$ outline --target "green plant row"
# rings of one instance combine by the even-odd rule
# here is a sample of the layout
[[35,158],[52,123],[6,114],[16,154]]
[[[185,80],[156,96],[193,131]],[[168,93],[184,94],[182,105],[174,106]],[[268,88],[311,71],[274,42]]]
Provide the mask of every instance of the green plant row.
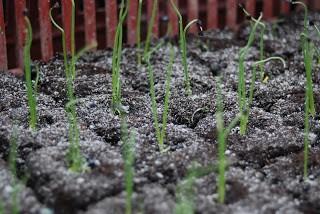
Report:
[[[260,78],[264,77],[264,64],[272,60],[279,60],[285,65],[284,60],[280,57],[271,57],[264,60],[264,36],[266,27],[262,20],[262,13],[256,20],[242,7],[243,11],[251,21],[251,31],[246,45],[240,51],[239,56],[238,79],[238,91],[239,113],[226,128],[223,115],[224,109],[222,95],[221,77],[217,77],[216,124],[218,136],[218,157],[219,161],[217,186],[218,190],[218,201],[224,204],[226,192],[225,190],[226,182],[225,176],[227,163],[225,155],[227,138],[231,130],[240,122],[240,134],[244,135],[246,133],[250,109],[253,101],[257,69],[260,68]],[[126,214],[132,213],[132,204],[134,165],[134,148],[135,134],[129,135],[128,127],[122,107],[121,100],[121,85],[120,68],[122,56],[123,40],[123,26],[127,16],[130,0],[121,0],[118,23],[115,36],[112,59],[112,107],[114,112],[119,114],[121,118],[121,138],[123,142],[123,152],[125,176],[126,198]],[[69,146],[67,157],[70,170],[77,172],[83,172],[87,168],[80,150],[80,137],[76,107],[77,101],[74,89],[74,81],[76,77],[76,62],[82,54],[96,46],[96,44],[89,45],[76,53],[75,42],[75,2],[72,0],[71,37],[71,56],[69,60],[66,45],[65,30],[56,23],[52,16],[52,10],[57,7],[50,8],[50,17],[53,24],[62,34],[62,44],[68,102],[65,106],[69,125]],[[164,146],[169,109],[171,81],[175,56],[174,48],[169,42],[170,52],[169,61],[166,72],[164,101],[161,125],[159,121],[153,68],[151,61],[152,54],[163,45],[163,41],[151,49],[151,42],[152,30],[156,17],[158,0],[153,2],[151,18],[144,47],[143,58],[146,62],[150,87],[151,108],[156,138],[161,152],[166,150]],[[291,4],[300,4],[305,8],[304,29],[301,38],[306,74],[304,149],[304,168],[303,172],[305,179],[308,174],[308,162],[309,134],[310,128],[309,117],[316,114],[314,101],[312,77],[313,61],[315,50],[313,44],[310,40],[307,25],[308,10],[304,3],[292,0]],[[26,16],[27,30],[27,37],[24,52],[25,73],[29,111],[29,125],[35,131],[37,121],[36,100],[39,77],[39,68],[37,68],[37,78],[33,85],[31,78],[31,64],[30,51],[32,43],[32,28],[29,20]],[[193,20],[184,27],[182,16],[174,2],[169,0],[178,17],[179,23],[179,46],[181,53],[184,76],[185,91],[188,96],[192,94],[187,58],[187,31],[193,24],[202,25],[198,19]],[[254,42],[257,30],[261,27],[259,44],[260,50],[260,60],[253,63],[251,80],[249,88],[249,92],[247,96],[245,60]],[[138,59],[138,64],[141,64],[142,58],[140,51],[141,47],[141,22],[142,0],[139,0],[138,11],[137,37]],[[176,207],[176,213],[185,213],[189,210],[193,210],[192,197],[180,197],[180,205]],[[191,191],[196,175],[191,174],[186,183],[185,188]],[[16,174],[14,162],[16,157],[10,160],[11,170]],[[319,28],[315,28],[320,35]]]

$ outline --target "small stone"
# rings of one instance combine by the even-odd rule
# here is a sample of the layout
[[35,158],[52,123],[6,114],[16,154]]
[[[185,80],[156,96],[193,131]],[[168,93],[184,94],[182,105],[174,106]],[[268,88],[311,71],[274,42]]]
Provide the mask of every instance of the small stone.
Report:
[[162,179],[164,178],[163,174],[159,172],[157,172],[156,175],[157,178]]
[[75,181],[79,184],[81,184],[85,182],[85,179],[81,177],[80,177]]

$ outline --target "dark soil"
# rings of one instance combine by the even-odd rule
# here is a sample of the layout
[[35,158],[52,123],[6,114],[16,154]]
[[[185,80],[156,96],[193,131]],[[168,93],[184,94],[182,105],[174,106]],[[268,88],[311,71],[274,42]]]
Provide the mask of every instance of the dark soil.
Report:
[[[89,214],[124,213],[125,201],[123,160],[121,155],[122,143],[120,139],[120,118],[111,112],[111,51],[106,50],[88,54],[81,58],[77,64],[77,77],[75,81],[75,89],[78,100],[77,109],[81,134],[81,151],[92,167],[89,172],[78,174],[68,170],[66,159],[68,144],[68,124],[64,107],[67,101],[62,57],[58,55],[48,63],[39,63],[41,72],[38,101],[39,122],[37,132],[28,129],[28,114],[24,81],[7,74],[1,74],[0,82],[0,200],[5,207],[6,213],[11,213],[12,201],[12,189],[16,186],[7,161],[9,152],[10,141],[15,125],[18,131],[18,159],[19,191],[17,199],[21,213],[85,213]],[[305,73],[298,35],[303,31],[303,14],[296,14],[275,24],[269,23],[265,39],[267,56],[281,56],[285,58],[288,66],[284,68],[277,62],[266,63],[266,71],[270,81],[266,83],[257,82],[247,135],[240,136],[238,128],[234,128],[229,136],[226,154],[228,159],[226,204],[218,204],[217,199],[217,173],[214,169],[207,175],[197,178],[194,186],[195,194],[195,213],[320,213],[320,205],[320,69],[319,65],[314,68],[314,87],[317,115],[311,122],[309,176],[307,180],[303,180],[304,96],[305,92]],[[160,153],[155,137],[151,109],[147,71],[145,67],[136,65],[136,49],[128,47],[123,50],[121,72],[123,104],[129,107],[128,121],[130,129],[136,131],[133,205],[134,213],[159,214],[173,213],[176,201],[176,187],[186,176],[188,170],[195,161],[201,166],[215,168],[217,164],[216,122],[215,118],[216,84],[215,78],[217,74],[223,74],[223,94],[225,110],[224,115],[227,124],[238,114],[237,93],[237,71],[239,50],[245,44],[250,28],[245,25],[236,33],[227,30],[206,32],[203,37],[189,37],[188,42],[188,59],[193,95],[189,97],[184,96],[183,81],[183,74],[180,55],[176,56],[174,65],[166,142],[169,152]],[[162,114],[166,65],[169,61],[169,46],[165,44],[153,57],[159,114]],[[259,49],[256,43],[247,58],[248,84],[251,71],[251,64],[259,58]],[[320,15],[314,13],[309,16],[319,26]],[[319,48],[320,40],[312,30],[311,37]],[[178,47],[174,47],[178,55]]]

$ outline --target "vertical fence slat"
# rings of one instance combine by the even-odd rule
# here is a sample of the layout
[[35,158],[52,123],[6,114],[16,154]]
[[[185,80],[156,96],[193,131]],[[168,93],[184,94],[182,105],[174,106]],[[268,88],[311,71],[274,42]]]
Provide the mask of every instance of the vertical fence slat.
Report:
[[290,3],[285,1],[282,1],[281,4],[281,14],[285,15],[289,13],[290,11]]
[[207,28],[209,29],[213,29],[218,28],[219,24],[218,14],[219,14],[218,0],[208,0],[207,5]]
[[231,28],[235,28],[237,25],[237,15],[238,7],[237,0],[227,0],[226,2],[227,16],[226,20],[227,26],[229,26]]
[[273,11],[274,13],[273,7],[274,9],[274,1],[272,0],[264,0],[263,3],[263,11],[264,17],[265,19],[269,19],[273,18],[274,14]]
[[23,62],[23,49],[25,41],[25,37],[26,33],[24,16],[24,12],[26,4],[25,0],[15,0],[15,19],[16,43],[16,48],[17,64],[19,68],[23,68],[24,63]]
[[7,58],[6,39],[5,28],[4,15],[3,4],[2,0],[0,0],[0,71],[4,71],[7,70],[8,67]]
[[256,13],[256,0],[247,0],[245,5],[246,9],[251,15],[251,16],[255,17]]
[[97,42],[96,23],[96,17],[95,0],[85,0],[84,3],[84,13],[85,31],[85,39],[86,45],[90,45],[95,43]]
[[70,52],[71,48],[71,26],[72,12],[71,14],[72,8],[72,4],[71,0],[63,0],[62,2],[61,0],[62,6],[62,13],[63,27],[65,32],[66,40],[66,47],[69,52]]
[[128,44],[133,45],[136,43],[136,37],[137,33],[136,30],[137,24],[138,6],[138,0],[131,0],[130,3],[128,14],[128,29],[127,34],[128,38],[127,40]]
[[[198,19],[199,17],[198,13],[199,11],[199,5],[198,1],[190,0],[188,0],[188,10],[187,8],[188,14],[188,20],[189,22],[195,19]],[[198,31],[197,27],[193,25],[190,29],[189,32],[194,33],[196,33]]]
[[105,3],[106,21],[106,37],[107,47],[112,47],[114,43],[115,34],[116,32],[116,28],[118,20],[117,9],[117,0],[106,0]]
[[155,20],[153,28],[153,36],[156,38],[158,38],[159,34],[159,4],[158,0],[148,0],[147,3],[147,20],[150,20],[152,15],[152,11],[153,5],[154,4],[156,3],[157,4],[157,8],[156,13]]
[[314,9],[319,10],[320,10],[320,1],[319,0],[315,0],[314,3]]
[[[179,21],[177,15],[172,6],[171,3],[168,2],[168,13],[169,19],[172,29],[172,33],[173,35],[177,35],[179,31],[179,26],[178,28]],[[179,7],[178,2],[178,0],[173,0],[173,4],[174,2],[176,6]]]
[[50,59],[53,55],[52,33],[51,25],[49,17],[50,4],[50,0],[39,0],[38,3],[39,18],[41,47],[41,51],[42,59],[46,61]]

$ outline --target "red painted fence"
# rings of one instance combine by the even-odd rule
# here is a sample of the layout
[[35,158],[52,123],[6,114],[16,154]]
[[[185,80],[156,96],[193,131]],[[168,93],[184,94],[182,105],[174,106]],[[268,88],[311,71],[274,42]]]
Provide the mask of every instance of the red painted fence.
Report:
[[[57,21],[65,28],[67,39],[67,47],[70,51],[70,39],[71,9],[72,5],[70,0],[0,0],[0,71],[5,71],[11,68],[19,67],[23,68],[23,49],[25,38],[25,33],[24,10],[28,9],[28,15],[31,20],[34,33],[34,37],[32,51],[32,58],[35,59],[49,60],[55,52],[61,51],[60,37],[61,35],[52,25],[49,18],[49,10],[56,1],[60,2],[61,10],[55,11],[54,16]],[[186,21],[198,18],[202,20],[205,29],[212,29],[225,26],[236,27],[242,19],[243,15],[238,6],[238,2],[243,3],[252,15],[256,16],[263,11],[265,19],[272,19],[279,15],[286,15],[293,9],[291,5],[283,0],[173,0],[178,6]],[[112,47],[117,23],[118,4],[118,0],[75,0],[77,6],[76,11],[76,46],[79,48],[97,41],[99,49],[108,47]],[[178,34],[178,20],[176,15],[168,0],[143,0],[142,31],[142,35],[145,35],[147,23],[151,16],[152,7],[155,2],[158,2],[156,20],[153,30],[153,37],[164,36],[167,23],[166,24],[167,17],[172,27],[172,34]],[[134,45],[136,38],[136,33],[138,0],[131,0],[128,16],[125,28],[126,35],[124,39],[127,44]],[[320,9],[320,0],[305,0],[311,9]],[[196,32],[198,28],[191,28],[191,32]]]

